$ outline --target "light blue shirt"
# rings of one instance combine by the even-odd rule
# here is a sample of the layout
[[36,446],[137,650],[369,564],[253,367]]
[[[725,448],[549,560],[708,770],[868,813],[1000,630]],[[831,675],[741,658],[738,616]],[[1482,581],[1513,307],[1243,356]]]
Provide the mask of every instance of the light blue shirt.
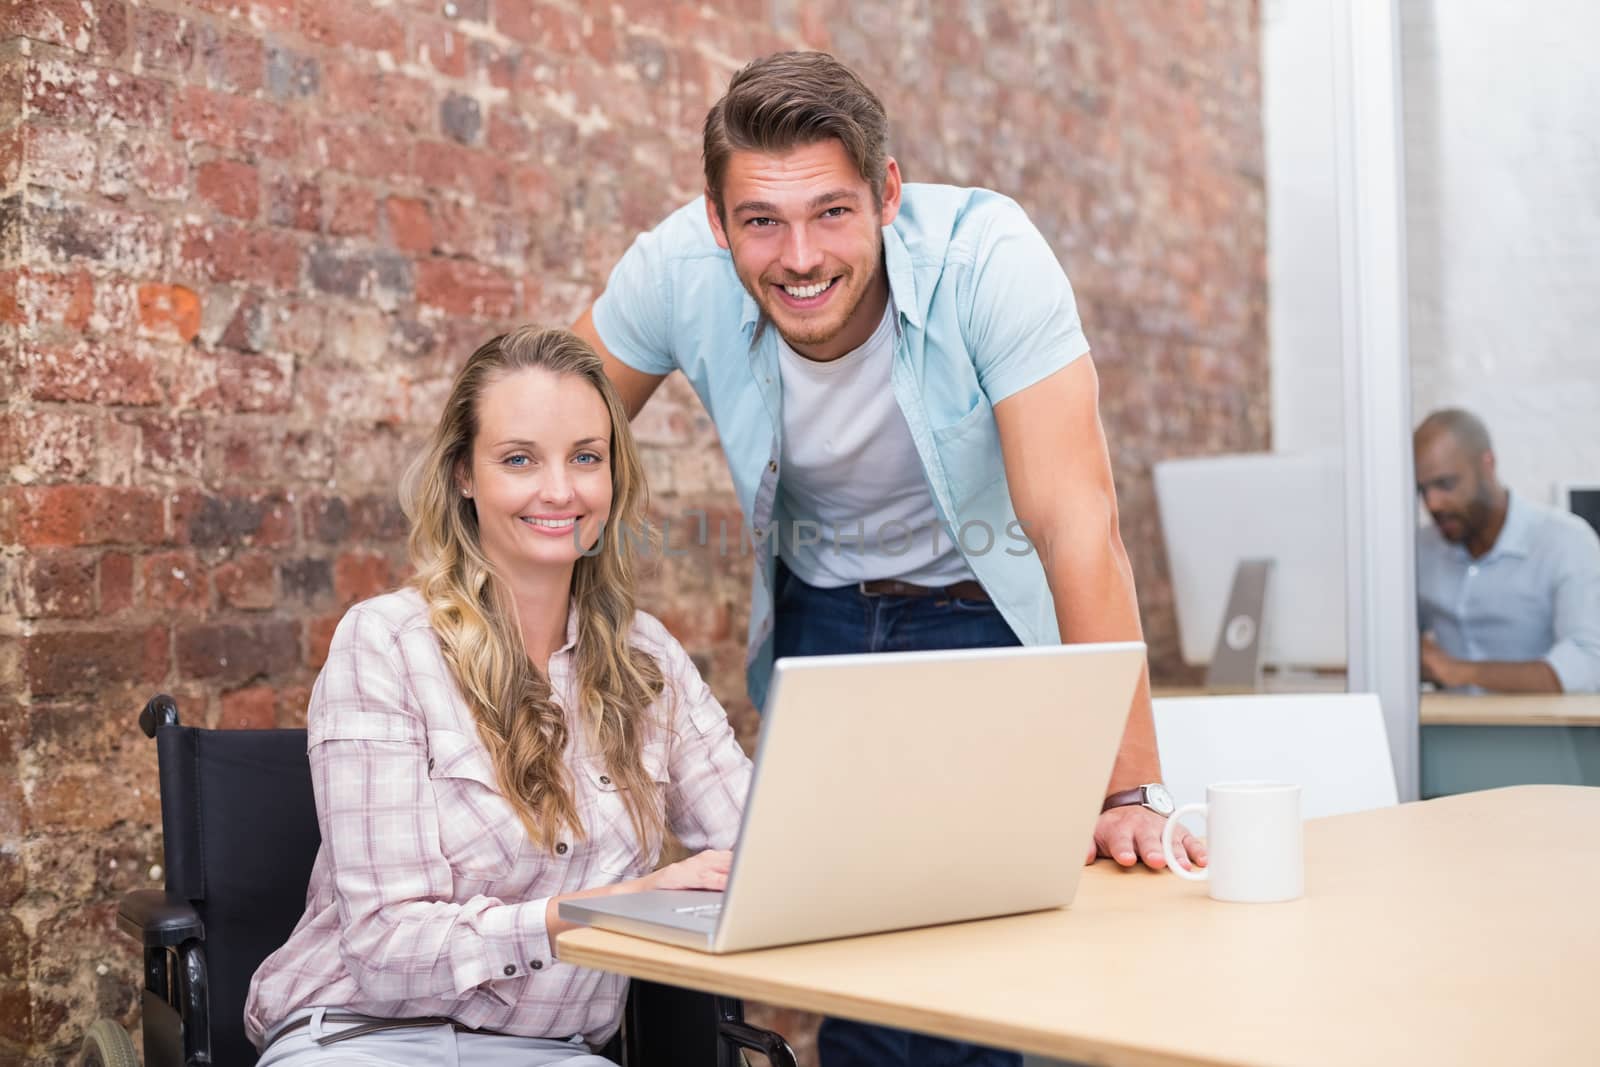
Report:
[[[1088,351],[1070,284],[1049,245],[1014,201],[991,191],[906,183],[898,217],[882,231],[887,278],[897,314],[892,389],[906,420],[940,517],[1002,615],[1025,645],[1060,642],[1054,607],[1038,555],[1026,541],[1009,498],[993,405],[1057,371]],[[642,372],[659,376],[681,369],[715,423],[759,562],[753,585],[747,661],[751,699],[761,707],[771,672],[775,543],[771,530],[781,457],[782,395],[775,330],[762,328],[759,307],[736,276],[731,255],[717,246],[699,198],[635,241],[613,272],[592,313],[599,338],[616,358]]]
[[1545,661],[1554,670],[1565,692],[1600,692],[1600,538],[1582,519],[1509,494],[1507,520],[1491,550],[1475,560],[1464,546],[1447,542],[1432,523],[1418,530],[1417,565],[1420,629],[1432,632],[1441,649],[1455,658],[1474,661]]

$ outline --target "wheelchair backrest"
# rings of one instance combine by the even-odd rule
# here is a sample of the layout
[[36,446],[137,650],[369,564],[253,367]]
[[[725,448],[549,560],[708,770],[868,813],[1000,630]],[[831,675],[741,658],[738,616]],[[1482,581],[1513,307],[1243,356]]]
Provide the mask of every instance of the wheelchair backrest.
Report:
[[257,1055],[244,1036],[243,1009],[250,979],[264,958],[284,943],[303,913],[310,874],[320,843],[304,730],[214,730],[165,724],[156,728],[167,890],[191,900],[204,923],[206,963],[209,977],[211,1041],[215,1063],[252,1064]]

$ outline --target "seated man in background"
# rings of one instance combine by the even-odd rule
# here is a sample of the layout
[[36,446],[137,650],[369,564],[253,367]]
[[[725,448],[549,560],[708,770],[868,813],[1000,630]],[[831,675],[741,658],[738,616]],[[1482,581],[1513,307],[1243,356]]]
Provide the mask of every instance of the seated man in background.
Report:
[[1434,523],[1417,531],[1417,574],[1423,679],[1443,687],[1506,692],[1600,692],[1600,539],[1581,518],[1514,495],[1499,482],[1488,432],[1478,417],[1457,408],[1432,412],[1414,432],[1417,490]]

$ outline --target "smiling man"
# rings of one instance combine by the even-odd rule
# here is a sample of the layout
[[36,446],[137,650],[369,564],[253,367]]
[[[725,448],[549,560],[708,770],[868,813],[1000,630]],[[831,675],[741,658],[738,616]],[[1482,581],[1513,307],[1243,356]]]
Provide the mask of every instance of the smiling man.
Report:
[[[757,554],[749,639],[750,691],[759,707],[776,656],[1139,639],[1141,628],[1097,403],[1098,384],[1070,285],[1047,243],[1015,202],[992,191],[905,183],[885,144],[888,123],[880,101],[849,69],[823,53],[782,53],[744,67],[705,119],[705,194],[636,240],[575,330],[595,344],[631,413],[637,413],[668,373],[681,369],[714,419]],[[1160,833],[1170,801],[1161,785],[1146,678],[1140,682],[1090,854],[1161,867]],[[1016,1056],[831,1020],[820,1038],[824,1066],[1016,1064]],[[1071,714],[1072,694],[1040,694],[1063,714]],[[1183,833],[1184,855],[1203,863],[1203,845]],[[972,730],[983,729],[982,709],[974,708]]]

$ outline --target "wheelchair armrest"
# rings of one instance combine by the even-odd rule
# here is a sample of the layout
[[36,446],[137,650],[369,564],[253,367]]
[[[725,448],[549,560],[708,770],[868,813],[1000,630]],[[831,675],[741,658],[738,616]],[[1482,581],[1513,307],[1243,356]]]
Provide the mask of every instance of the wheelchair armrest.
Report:
[[140,941],[145,948],[178,946],[188,940],[204,940],[204,925],[190,901],[176,894],[161,890],[137,890],[123,896],[118,911],[118,925],[126,934]]
[[[770,1067],[797,1067],[797,1057],[782,1035],[772,1031],[753,1026],[743,1021],[742,1008],[736,999],[720,996],[715,999],[718,1018],[717,1031],[720,1045],[725,1049],[741,1049],[759,1053],[766,1057]],[[719,1063],[726,1061],[719,1051]],[[737,1057],[731,1057],[731,1062],[738,1062]]]

